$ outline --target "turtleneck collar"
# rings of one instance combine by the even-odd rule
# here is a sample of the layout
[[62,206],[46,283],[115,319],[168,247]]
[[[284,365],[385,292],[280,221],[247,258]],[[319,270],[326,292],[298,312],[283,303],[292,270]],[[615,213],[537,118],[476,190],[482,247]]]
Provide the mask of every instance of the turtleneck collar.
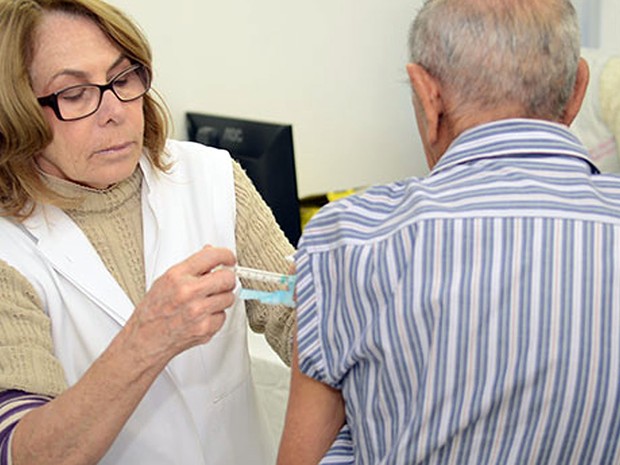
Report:
[[65,180],[43,173],[42,174],[43,179],[47,186],[55,192],[65,198],[78,200],[79,201],[68,210],[77,213],[97,213],[115,210],[127,201],[137,195],[140,190],[143,174],[139,166],[130,177],[105,189],[96,189],[78,184],[71,181]]

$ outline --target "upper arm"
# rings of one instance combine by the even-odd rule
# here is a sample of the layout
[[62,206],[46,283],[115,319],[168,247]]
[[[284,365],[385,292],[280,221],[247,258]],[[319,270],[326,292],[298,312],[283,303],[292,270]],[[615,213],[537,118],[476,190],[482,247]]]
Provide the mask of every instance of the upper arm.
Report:
[[[235,183],[236,211],[236,233],[237,257],[239,265],[259,269],[281,273],[287,273],[290,265],[287,259],[294,251],[279,227],[273,215],[238,163],[233,161],[233,168]],[[295,316],[292,308],[268,305],[255,301],[246,301],[246,308],[249,324],[253,331],[264,334],[267,341],[285,363],[290,366],[292,330]],[[241,281],[243,285],[263,290],[275,290],[273,285],[257,282],[245,282]]]
[[54,396],[66,389],[66,383],[63,370],[54,353],[50,319],[44,311],[40,300],[32,284],[17,270],[4,261],[0,259],[0,361],[0,390],[13,389]]
[[297,465],[310,464],[316,464],[327,452],[334,441],[345,421],[344,401],[340,391],[305,375],[299,370],[297,347],[295,342],[292,363],[290,392],[284,428],[278,458],[278,465],[284,465],[293,463]]

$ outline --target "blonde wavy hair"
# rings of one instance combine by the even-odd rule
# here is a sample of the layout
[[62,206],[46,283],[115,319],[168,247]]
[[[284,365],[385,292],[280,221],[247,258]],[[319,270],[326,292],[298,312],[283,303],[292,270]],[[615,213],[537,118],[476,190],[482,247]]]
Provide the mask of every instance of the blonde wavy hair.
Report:
[[[43,183],[36,165],[36,158],[53,139],[53,135],[34,94],[28,70],[31,64],[35,31],[45,12],[59,11],[86,17],[95,22],[111,41],[119,47],[130,61],[143,64],[152,75],[152,54],[148,42],[136,24],[120,10],[100,0],[0,0],[0,215],[14,217],[20,221],[31,215],[37,203],[49,203],[61,206],[66,200],[55,194]],[[170,119],[168,109],[151,89],[143,98],[145,152],[153,166],[162,171],[168,168],[164,158],[164,147],[169,129]]]

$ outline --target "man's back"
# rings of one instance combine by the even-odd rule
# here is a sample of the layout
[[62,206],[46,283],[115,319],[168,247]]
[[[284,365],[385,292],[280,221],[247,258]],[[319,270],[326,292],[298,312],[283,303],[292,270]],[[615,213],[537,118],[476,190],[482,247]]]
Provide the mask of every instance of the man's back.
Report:
[[298,296],[308,292],[318,299],[299,302],[299,358],[302,372],[342,390],[357,463],[617,463],[620,459],[620,291],[620,177],[596,175],[577,141],[562,126],[529,120],[509,120],[479,127],[460,136],[428,177],[371,189],[363,196],[347,199],[323,211],[304,234],[298,266],[300,275],[313,278],[299,283]]

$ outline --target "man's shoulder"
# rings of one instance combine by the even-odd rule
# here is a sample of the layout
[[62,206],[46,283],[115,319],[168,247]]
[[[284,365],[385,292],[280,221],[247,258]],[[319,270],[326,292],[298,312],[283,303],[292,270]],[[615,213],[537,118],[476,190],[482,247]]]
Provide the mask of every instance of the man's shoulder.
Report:
[[344,245],[364,247],[376,242],[387,239],[409,225],[415,213],[415,206],[417,199],[424,191],[424,180],[417,178],[409,178],[404,180],[391,183],[373,186],[364,191],[327,204],[313,217],[304,230],[304,244],[311,248],[336,248]]

